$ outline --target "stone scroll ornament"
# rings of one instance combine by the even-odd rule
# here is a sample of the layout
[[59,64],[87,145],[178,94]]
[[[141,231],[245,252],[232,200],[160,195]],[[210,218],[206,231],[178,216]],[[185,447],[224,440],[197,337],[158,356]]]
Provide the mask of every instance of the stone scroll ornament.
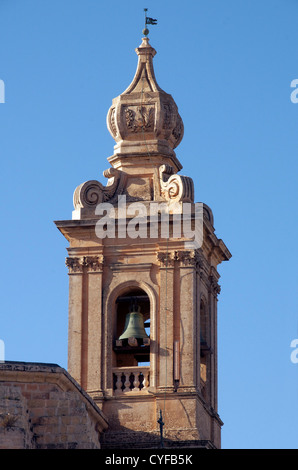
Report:
[[110,168],[104,171],[104,175],[108,180],[107,186],[103,186],[98,180],[91,180],[83,183],[77,187],[74,193],[73,201],[75,209],[85,208],[94,209],[99,204],[105,202],[114,202],[119,194],[122,194],[126,185],[127,177],[126,173],[114,168]]
[[159,171],[161,192],[161,196],[166,200],[172,202],[190,202],[190,203],[194,201],[194,189],[193,180],[189,177],[179,175],[175,174],[173,168],[169,165],[164,165],[160,166]]

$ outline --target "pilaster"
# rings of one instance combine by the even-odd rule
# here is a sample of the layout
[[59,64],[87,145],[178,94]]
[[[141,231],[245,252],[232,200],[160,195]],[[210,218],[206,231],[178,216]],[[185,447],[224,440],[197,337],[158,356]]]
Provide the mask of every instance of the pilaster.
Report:
[[211,349],[212,353],[210,359],[210,374],[212,378],[210,382],[210,403],[213,408],[217,411],[218,406],[217,402],[218,400],[217,396],[218,388],[218,365],[217,342],[217,297],[220,292],[220,287],[218,283],[219,274],[215,268],[211,266],[211,273],[209,277],[209,305],[211,322],[210,323]]
[[101,353],[102,345],[101,339],[102,337],[102,280],[104,259],[102,255],[85,257],[86,267],[86,273],[88,280],[88,344],[93,347],[88,347],[87,354],[87,381],[86,388],[88,392],[95,392],[97,396],[102,396],[102,351]]
[[196,368],[198,349],[198,336],[196,316],[197,311],[196,284],[196,251],[179,251],[175,253],[179,262],[180,276],[180,355],[181,359],[180,366],[180,384],[179,388],[196,390],[197,378],[197,373]]
[[173,390],[173,355],[174,333],[174,267],[175,259],[173,253],[163,252],[158,252],[157,256],[160,266],[160,291],[159,314],[159,389],[165,390],[169,389]]
[[82,347],[82,316],[83,284],[83,265],[80,258],[74,257],[68,257],[66,260],[66,265],[69,269],[69,313],[68,336],[68,370],[71,375],[79,384],[81,383],[82,369],[81,353]]
[[81,385],[84,389],[92,391],[97,391],[101,390],[101,342],[100,340],[102,332],[102,278],[103,256],[81,256],[77,257],[73,256],[66,258],[66,265],[69,269],[69,328],[68,351],[68,369],[70,373]]

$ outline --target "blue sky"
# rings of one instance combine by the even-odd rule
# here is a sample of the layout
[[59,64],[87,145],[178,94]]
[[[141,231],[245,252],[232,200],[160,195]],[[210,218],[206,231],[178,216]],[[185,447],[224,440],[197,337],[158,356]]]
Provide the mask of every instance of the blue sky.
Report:
[[1,213],[1,256],[0,337],[5,343],[6,360],[52,362],[67,367],[68,277],[64,264],[67,243],[52,221],[71,219],[73,191],[78,184],[94,178],[106,184],[102,172],[109,167],[107,159],[113,152],[114,142],[106,127],[106,115],[113,99],[127,88],[135,74],[137,59],[134,50],[141,42],[145,6],[149,9],[148,15],[158,19],[158,26],[150,26],[150,43],[158,51],[153,61],[158,84],[174,97],[185,125],[184,137],[176,152],[183,166],[181,173],[193,177],[196,201],[208,204],[213,210],[217,237],[223,239],[233,255],[230,261],[219,266],[221,290],[218,307],[219,372],[219,413],[224,423],[222,434],[222,448],[297,448],[298,365],[291,362],[290,342],[298,336],[297,265],[297,208],[298,105],[291,102],[291,81],[298,78],[297,28],[298,0],[263,0],[157,1],[103,2],[92,0],[0,0],[0,78],[5,84],[5,103],[0,103]]

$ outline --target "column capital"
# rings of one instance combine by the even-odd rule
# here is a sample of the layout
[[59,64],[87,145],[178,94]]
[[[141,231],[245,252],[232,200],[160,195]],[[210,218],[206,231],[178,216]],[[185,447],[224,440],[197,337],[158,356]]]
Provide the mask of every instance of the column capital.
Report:
[[83,273],[84,268],[87,268],[88,272],[97,272],[101,271],[103,267],[104,259],[103,255],[99,255],[95,256],[91,256],[71,257],[67,257],[65,261],[66,266],[69,268],[69,274],[78,274]]
[[67,266],[69,270],[69,274],[74,274],[78,273],[79,274],[83,272],[83,268],[82,259],[81,257],[67,257],[65,260],[65,265]]
[[195,250],[186,250],[184,251],[176,251],[175,253],[175,257],[179,262],[180,260],[180,266],[187,267],[196,267],[199,262],[199,255],[197,251]]
[[103,255],[100,255],[96,256],[88,256],[84,257],[84,264],[87,268],[89,273],[90,272],[98,272],[102,271],[104,262],[104,257]]
[[160,264],[160,267],[164,268],[168,267],[172,267],[174,266],[175,256],[175,252],[158,252],[157,254],[157,258]]

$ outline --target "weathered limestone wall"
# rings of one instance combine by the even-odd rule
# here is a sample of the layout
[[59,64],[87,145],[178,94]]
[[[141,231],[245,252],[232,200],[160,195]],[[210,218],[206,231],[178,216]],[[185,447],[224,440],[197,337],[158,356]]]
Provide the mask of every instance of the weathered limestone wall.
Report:
[[33,449],[33,432],[30,425],[28,408],[27,407],[27,400],[23,395],[20,387],[9,384],[8,385],[1,383],[0,386],[0,449]]
[[100,449],[100,435],[107,426],[107,422],[103,414],[88,395],[78,385],[65,370],[55,365],[23,363],[6,363],[0,363],[0,449]]

